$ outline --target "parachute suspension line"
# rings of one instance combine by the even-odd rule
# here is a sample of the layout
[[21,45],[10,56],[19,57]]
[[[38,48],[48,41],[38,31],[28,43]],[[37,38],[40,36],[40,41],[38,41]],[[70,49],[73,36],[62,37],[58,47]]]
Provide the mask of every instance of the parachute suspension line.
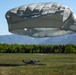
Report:
[[[68,23],[68,19],[63,25],[61,29],[64,29],[65,25]],[[63,33],[64,35],[64,32]]]
[[38,30],[38,37],[40,37],[40,27]]
[[46,26],[45,37],[47,37],[47,28]]
[[[71,14],[68,16],[68,14],[67,14],[67,17],[68,17],[64,22],[63,26],[60,28],[63,29],[68,22],[68,18],[70,18],[70,16]],[[65,15],[65,13],[64,14]],[[67,13],[67,12],[66,12]],[[65,16],[66,17],[66,16]]]
[[64,28],[68,21],[68,19],[63,25],[61,28],[62,30]]

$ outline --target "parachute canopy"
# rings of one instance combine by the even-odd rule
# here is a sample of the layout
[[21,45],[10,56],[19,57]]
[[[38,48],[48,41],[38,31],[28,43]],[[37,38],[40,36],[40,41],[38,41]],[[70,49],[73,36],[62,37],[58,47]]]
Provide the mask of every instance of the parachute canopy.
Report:
[[34,37],[44,37],[55,36],[66,35],[64,34],[75,33],[76,31],[76,16],[74,15],[73,14],[72,10],[68,7],[62,4],[61,4],[54,2],[48,2],[46,3],[37,3],[26,5],[25,5],[18,7],[14,8],[10,10],[6,13],[6,17],[8,25],[9,31],[13,33],[22,35],[26,35]]

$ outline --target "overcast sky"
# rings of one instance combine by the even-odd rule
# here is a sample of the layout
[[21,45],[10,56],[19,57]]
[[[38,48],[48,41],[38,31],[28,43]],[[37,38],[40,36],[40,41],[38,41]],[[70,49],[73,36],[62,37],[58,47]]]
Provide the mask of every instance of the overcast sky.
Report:
[[16,7],[27,4],[35,3],[46,2],[56,2],[66,5],[72,9],[75,14],[76,12],[76,0],[0,0],[0,35],[9,35],[10,34],[8,30],[8,26],[7,22],[5,18],[5,13],[9,10]]

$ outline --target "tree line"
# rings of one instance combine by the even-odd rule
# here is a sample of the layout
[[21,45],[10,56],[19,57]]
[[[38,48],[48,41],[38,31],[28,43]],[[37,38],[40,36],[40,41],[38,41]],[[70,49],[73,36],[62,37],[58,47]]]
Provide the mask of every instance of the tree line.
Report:
[[0,44],[0,53],[76,53],[76,45],[74,44],[60,45],[43,45],[45,44],[41,45],[34,45],[36,44],[32,45],[30,45],[24,44],[26,45],[12,44]]

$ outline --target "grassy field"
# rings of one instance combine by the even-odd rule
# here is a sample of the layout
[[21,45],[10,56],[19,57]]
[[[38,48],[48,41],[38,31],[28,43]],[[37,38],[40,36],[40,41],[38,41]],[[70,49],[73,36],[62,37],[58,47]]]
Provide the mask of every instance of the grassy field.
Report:
[[[76,54],[0,54],[0,71],[0,75],[76,75]],[[1,66],[1,65],[6,64],[25,64],[21,61],[23,60],[28,61],[31,59],[37,59],[41,61],[37,64],[45,64],[43,65],[30,65],[24,66],[20,65],[22,66],[16,66],[18,65],[14,66],[10,65],[11,66]]]

